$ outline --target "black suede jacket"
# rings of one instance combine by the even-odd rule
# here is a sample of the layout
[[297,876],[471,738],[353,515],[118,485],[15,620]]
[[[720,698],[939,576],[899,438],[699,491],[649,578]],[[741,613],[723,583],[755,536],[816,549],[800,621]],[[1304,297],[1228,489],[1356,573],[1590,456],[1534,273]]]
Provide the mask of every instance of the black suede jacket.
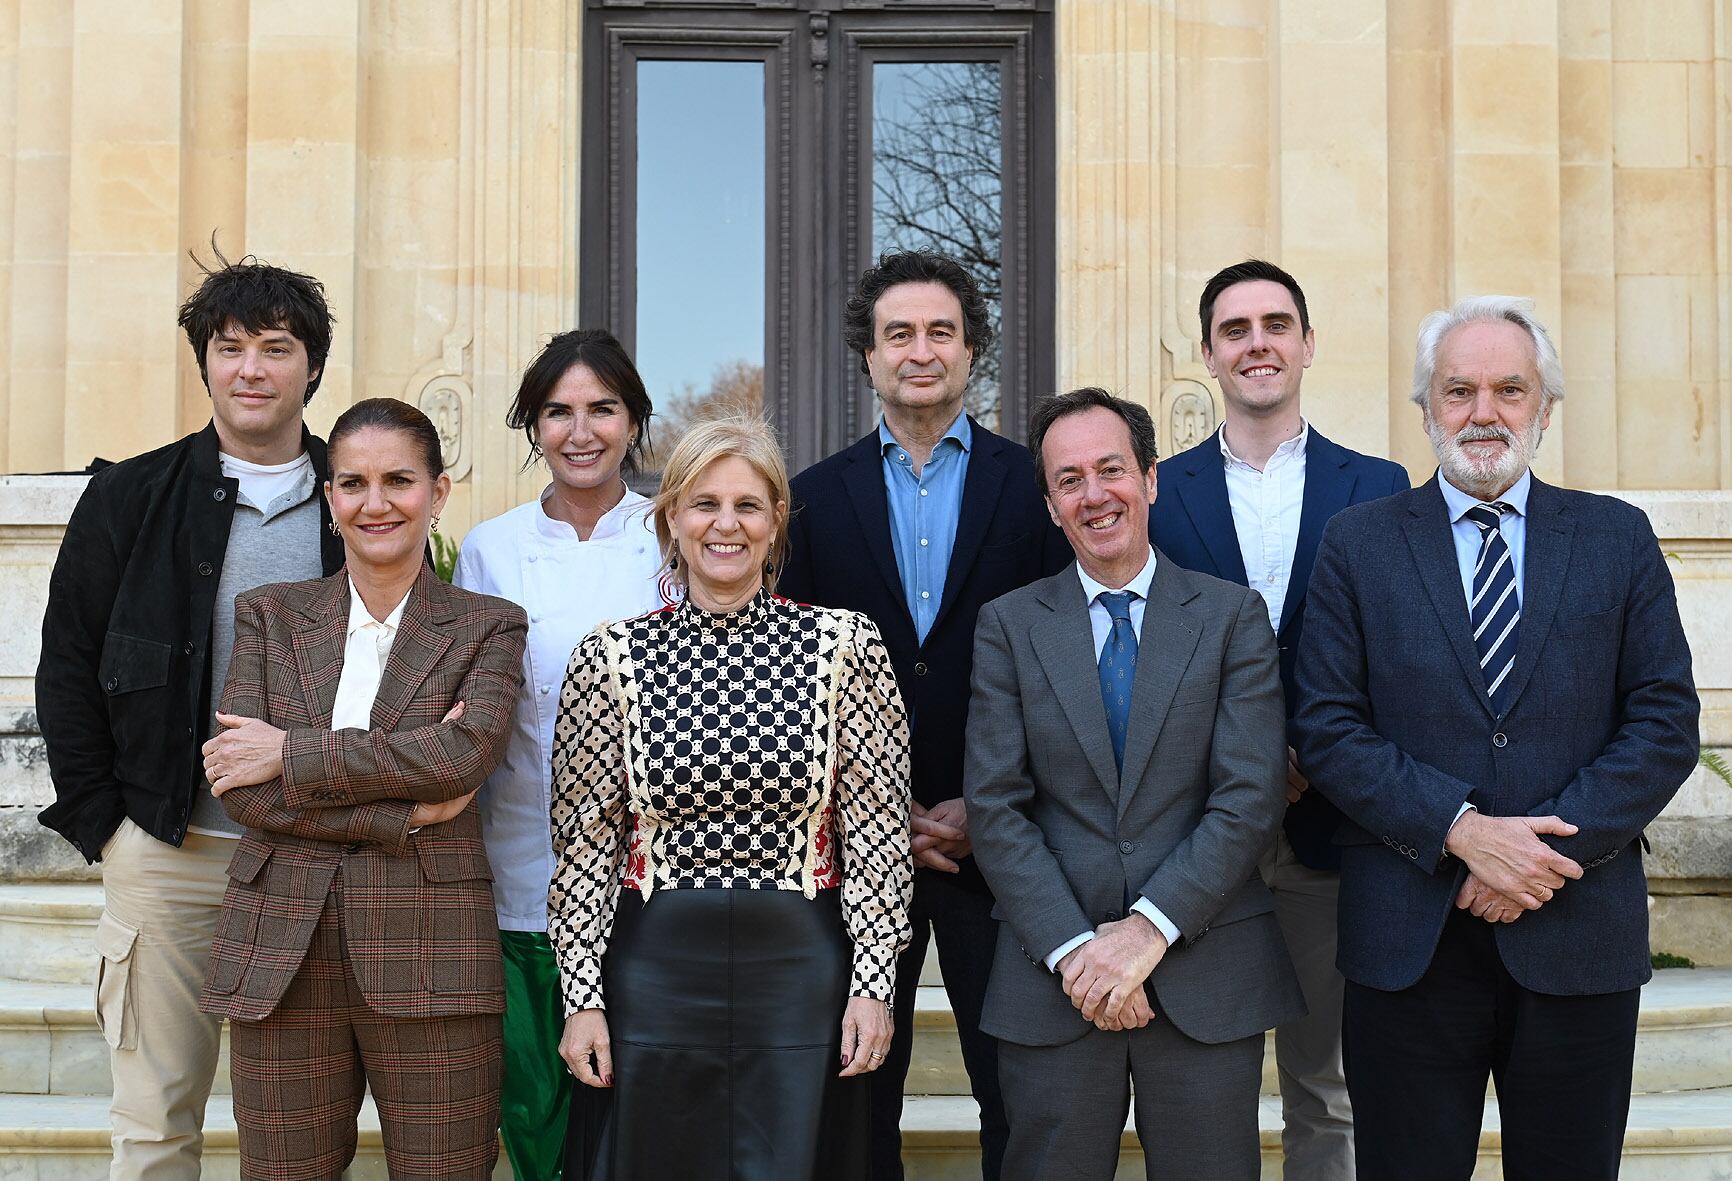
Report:
[[[93,476],[68,522],[51,578],[34,694],[57,801],[40,814],[41,823],[65,836],[92,863],[126,815],[157,839],[180,846],[202,774],[200,749],[209,717],[211,621],[239,483],[222,475],[213,424],[172,444],[109,467]],[[330,575],[343,566],[342,541],[325,528],[320,531],[323,570]],[[302,430],[321,485],[329,472],[324,441]],[[329,525],[329,508],[320,494],[321,522]]]

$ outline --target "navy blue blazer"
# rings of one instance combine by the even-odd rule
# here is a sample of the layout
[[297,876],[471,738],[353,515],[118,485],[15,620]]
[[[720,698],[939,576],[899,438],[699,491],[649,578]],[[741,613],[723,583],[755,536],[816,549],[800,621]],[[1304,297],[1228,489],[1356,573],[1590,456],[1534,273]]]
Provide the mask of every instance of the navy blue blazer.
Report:
[[1466,870],[1443,852],[1443,841],[1463,801],[1493,816],[1555,814],[1580,827],[1575,836],[1542,838],[1586,870],[1538,910],[1495,928],[1499,955],[1517,983],[1554,996],[1603,994],[1637,987],[1650,977],[1647,895],[1639,837],[1692,771],[1697,758],[1699,706],[1670,574],[1646,515],[1620,500],[1531,482],[1519,640],[1505,713],[1494,715],[1475,651],[1445,503],[1435,477],[1418,489],[1343,511],[1326,528],[1312,574],[1298,678],[1300,705],[1292,727],[1312,783],[1344,811],[1338,962],[1347,978],[1384,991],[1406,988],[1425,972]]
[[[1304,599],[1317,547],[1327,521],[1343,508],[1410,488],[1406,469],[1390,461],[1367,456],[1334,443],[1312,427],[1306,443],[1304,498],[1291,576],[1277,637],[1287,718],[1291,719],[1296,707],[1294,672],[1304,620]],[[1184,567],[1247,586],[1248,580],[1231,512],[1217,431],[1196,446],[1157,465],[1157,500],[1150,512],[1150,536],[1160,551]],[[1301,862],[1314,869],[1336,869],[1341,861],[1333,841],[1341,816],[1331,802],[1315,792],[1308,792],[1288,809],[1283,823],[1289,840]]]
[[[984,603],[1065,567],[1074,557],[1062,533],[1051,521],[1029,451],[972,421],[972,442],[958,526],[939,611],[923,645],[918,641],[894,553],[878,431],[812,466],[793,478],[789,558],[776,590],[797,601],[862,611],[880,626],[910,718],[913,797],[926,807],[962,795],[964,751],[976,617]],[[984,891],[985,884],[971,858],[963,862],[960,880]]]

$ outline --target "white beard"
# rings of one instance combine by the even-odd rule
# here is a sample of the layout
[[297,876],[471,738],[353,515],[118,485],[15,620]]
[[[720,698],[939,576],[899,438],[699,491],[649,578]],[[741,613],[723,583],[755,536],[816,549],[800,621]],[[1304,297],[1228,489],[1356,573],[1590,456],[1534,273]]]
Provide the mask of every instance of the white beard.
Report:
[[[1451,438],[1427,411],[1424,425],[1444,474],[1456,487],[1486,501],[1513,485],[1529,468],[1537,451],[1543,432],[1541,421],[1543,414],[1536,414],[1527,429],[1519,434],[1501,425],[1488,426],[1470,425],[1463,428]],[[1492,439],[1501,440],[1507,448],[1495,457],[1478,455],[1463,445],[1472,442]]]

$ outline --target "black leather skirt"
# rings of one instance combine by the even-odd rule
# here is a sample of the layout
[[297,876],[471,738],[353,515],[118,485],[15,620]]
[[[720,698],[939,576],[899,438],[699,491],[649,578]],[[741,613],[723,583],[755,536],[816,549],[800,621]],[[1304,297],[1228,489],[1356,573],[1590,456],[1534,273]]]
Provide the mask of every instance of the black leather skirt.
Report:
[[646,904],[636,890],[623,890],[603,968],[616,1082],[606,1112],[590,1111],[588,1135],[599,1141],[591,1175],[601,1181],[834,1181],[866,1178],[867,1077],[839,1080],[840,1024],[848,997],[852,955],[840,916],[839,890],[822,890],[814,900],[785,891],[707,888],[657,891]]

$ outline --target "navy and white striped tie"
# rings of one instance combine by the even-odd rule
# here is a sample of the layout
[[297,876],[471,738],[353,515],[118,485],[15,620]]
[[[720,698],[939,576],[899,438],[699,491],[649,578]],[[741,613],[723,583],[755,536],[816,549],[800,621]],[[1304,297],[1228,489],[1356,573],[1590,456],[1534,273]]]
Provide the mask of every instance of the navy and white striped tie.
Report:
[[1502,514],[1516,511],[1503,501],[1469,508],[1464,515],[1481,533],[1481,542],[1471,583],[1470,615],[1475,645],[1493,709],[1500,716],[1505,710],[1509,676],[1514,666],[1519,631],[1520,610],[1513,559],[1499,528]]

